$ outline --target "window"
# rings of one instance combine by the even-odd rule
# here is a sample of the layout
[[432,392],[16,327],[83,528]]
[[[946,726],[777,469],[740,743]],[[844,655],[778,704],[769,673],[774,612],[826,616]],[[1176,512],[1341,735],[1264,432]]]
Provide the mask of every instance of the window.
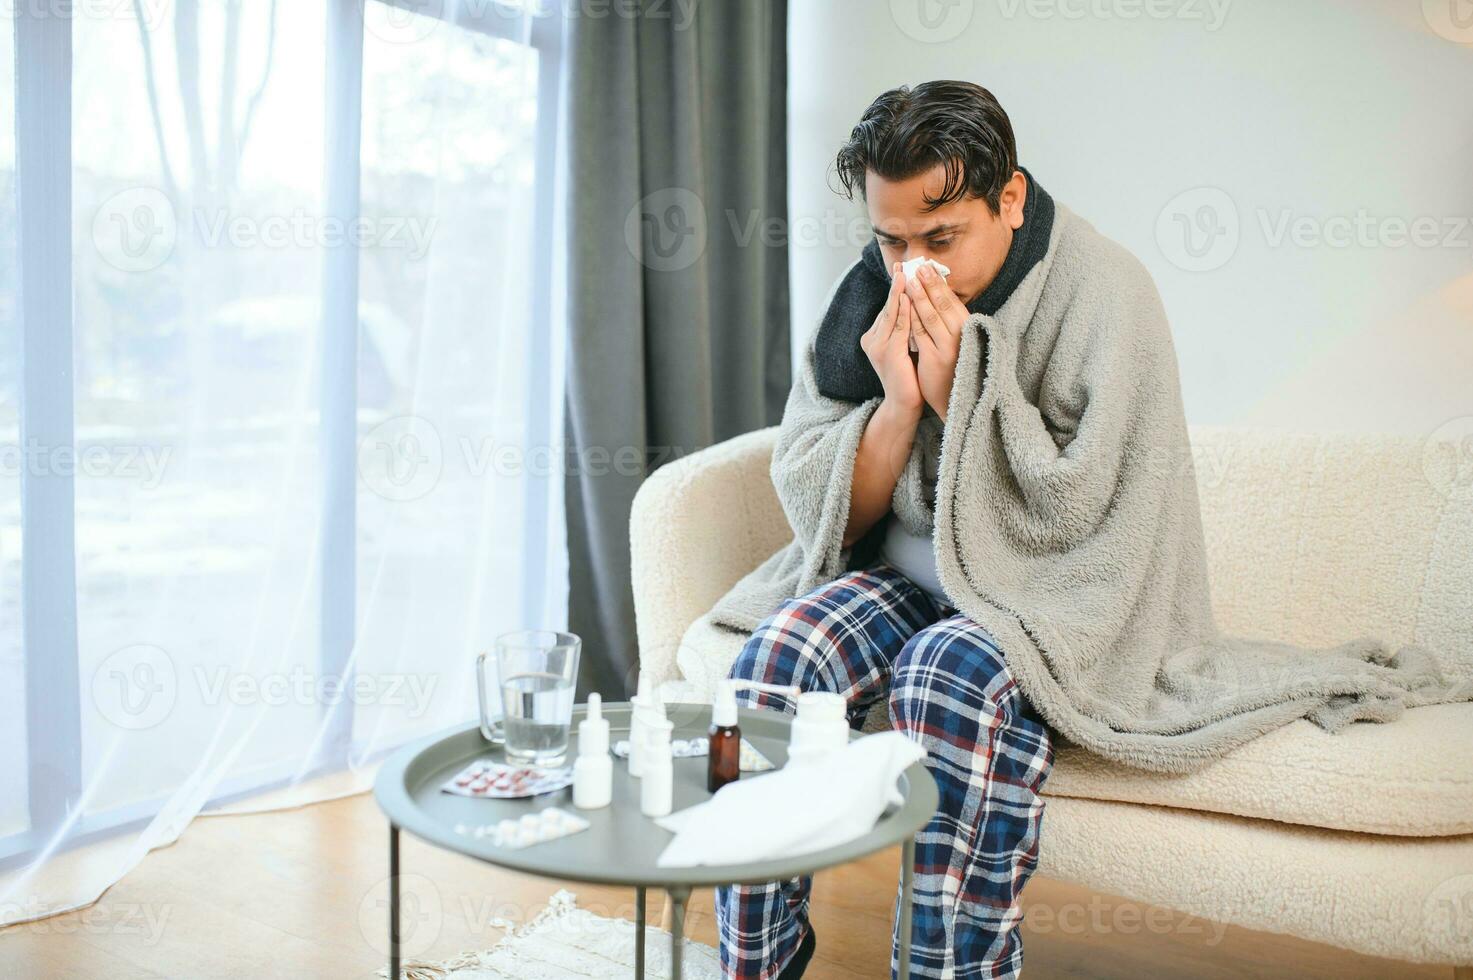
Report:
[[316,670],[318,615],[310,601],[322,483],[317,413],[322,244],[311,223],[322,212],[324,122],[323,79],[324,15],[311,4],[272,5],[200,3],[137,24],[117,17],[79,17],[73,22],[73,228],[75,436],[79,457],[98,461],[75,475],[77,616],[84,784],[90,812],[147,803],[175,791],[213,744],[238,750],[225,769],[232,776],[266,773],[311,741],[319,716],[313,700],[290,689],[290,681]]
[[[363,58],[362,215],[366,227],[384,233],[360,251],[359,430],[357,670],[418,695],[364,705],[355,715],[355,742],[371,744],[393,729],[421,730],[452,706],[462,717],[472,710],[469,659],[449,682],[418,668],[423,648],[475,651],[520,618],[527,583],[517,575],[527,544],[521,530],[527,518],[520,457],[528,422],[531,292],[536,167],[533,153],[537,120],[538,52],[527,45],[381,5],[367,7]],[[480,579],[482,601],[447,610],[442,596],[464,592],[464,582]]]
[[[0,648],[0,857],[36,854],[132,826],[150,847],[174,834],[209,801],[293,783],[313,773],[359,767],[418,732],[471,719],[473,654],[501,630],[560,625],[558,468],[545,458],[562,426],[549,276],[560,19],[514,5],[337,0],[284,4],[175,0],[138,5],[78,5],[70,21],[25,4],[0,23],[0,104],[17,127],[0,135]],[[40,105],[16,106],[15,66],[25,92],[70,93],[71,135],[38,124]],[[21,463],[28,432],[75,462],[32,474]],[[17,259],[39,263],[55,257],[21,297]],[[25,382],[61,376],[70,365],[72,386]],[[26,698],[63,710],[25,713]]]

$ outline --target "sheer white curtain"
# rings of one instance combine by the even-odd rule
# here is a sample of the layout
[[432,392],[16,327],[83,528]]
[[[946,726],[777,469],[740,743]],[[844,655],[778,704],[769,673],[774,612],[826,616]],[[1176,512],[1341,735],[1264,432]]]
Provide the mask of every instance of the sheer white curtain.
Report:
[[[152,848],[173,840],[201,811],[295,804],[365,789],[383,753],[414,736],[472,718],[471,657],[501,630],[564,622],[558,460],[561,348],[549,297],[560,25],[541,8],[446,2],[177,0],[133,5],[78,5],[66,32],[16,4],[19,86],[61,81],[70,85],[71,139],[59,144],[21,99],[15,132],[0,136],[0,438],[8,451],[0,485],[0,774],[6,782],[0,809],[0,922],[25,920],[90,902]],[[70,255],[71,330],[62,352],[39,318],[56,308],[14,284],[41,236],[60,236]],[[32,502],[72,493],[75,592],[30,556],[55,515]],[[16,230],[16,208],[47,207],[58,179],[70,186],[70,213]],[[70,362],[70,397],[48,397],[27,372]],[[38,173],[48,147],[71,154],[49,178]],[[62,626],[35,626],[42,610]]]

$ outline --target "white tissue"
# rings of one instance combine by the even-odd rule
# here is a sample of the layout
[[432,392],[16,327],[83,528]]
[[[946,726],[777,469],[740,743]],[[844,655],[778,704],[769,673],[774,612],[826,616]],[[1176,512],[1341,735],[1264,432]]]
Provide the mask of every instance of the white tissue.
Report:
[[776,772],[727,784],[709,800],[655,821],[676,835],[656,862],[658,867],[685,867],[742,863],[814,852],[852,840],[870,831],[889,805],[902,802],[896,781],[906,768],[926,756],[923,748],[903,734],[895,731],[865,736],[817,760],[794,763]]
[[902,265],[902,274],[906,277],[907,284],[914,280],[919,270],[922,265],[929,265],[944,279],[950,275],[950,268],[929,257],[922,256],[907,260]]
[[[949,275],[951,270],[946,266],[927,256],[919,256],[903,262],[901,268],[907,284],[914,281],[918,272],[922,265],[929,265],[945,280]],[[914,353],[919,349],[913,332],[909,339],[909,350]]]

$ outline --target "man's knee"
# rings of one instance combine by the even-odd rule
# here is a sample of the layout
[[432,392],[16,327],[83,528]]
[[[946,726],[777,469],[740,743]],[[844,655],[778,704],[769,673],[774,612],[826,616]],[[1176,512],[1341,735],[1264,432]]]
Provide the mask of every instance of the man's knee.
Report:
[[856,607],[879,600],[889,582],[882,572],[863,570],[851,572],[809,593],[788,599],[763,621],[746,641],[729,674],[733,678],[788,684],[798,682],[812,668],[828,660],[848,639],[856,643],[862,638],[845,636],[845,623],[853,620]]
[[[818,600],[811,596],[801,596],[787,600],[755,630],[745,643],[728,673],[728,678],[809,689],[814,686],[814,680],[829,654],[827,638],[818,636],[822,615]],[[796,701],[782,694],[743,690],[736,693],[737,704],[748,707],[762,707],[790,713],[796,711]]]
[[919,699],[931,702],[954,703],[971,707],[989,705],[1008,715],[1015,705],[1018,695],[1002,654],[995,640],[980,625],[952,618],[922,630],[905,644],[895,662],[890,695],[893,717],[905,717],[895,712],[898,703]]
[[789,684],[813,646],[809,639],[813,623],[817,621],[814,601],[805,595],[786,600],[748,637],[728,674],[730,678]]

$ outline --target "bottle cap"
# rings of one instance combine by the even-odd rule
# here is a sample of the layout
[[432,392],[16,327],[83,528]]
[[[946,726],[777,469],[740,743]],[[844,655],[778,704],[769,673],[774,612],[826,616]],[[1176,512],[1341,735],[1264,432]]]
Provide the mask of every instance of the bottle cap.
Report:
[[720,681],[717,686],[712,706],[712,725],[716,727],[732,727],[737,725],[736,684],[730,681]]
[[601,714],[601,696],[596,693],[590,693],[588,700],[587,716],[580,723],[578,728],[579,756],[594,756],[609,753],[609,723]]
[[824,722],[843,722],[846,715],[846,700],[840,695],[832,692],[810,691],[798,696],[797,717],[805,721]]

